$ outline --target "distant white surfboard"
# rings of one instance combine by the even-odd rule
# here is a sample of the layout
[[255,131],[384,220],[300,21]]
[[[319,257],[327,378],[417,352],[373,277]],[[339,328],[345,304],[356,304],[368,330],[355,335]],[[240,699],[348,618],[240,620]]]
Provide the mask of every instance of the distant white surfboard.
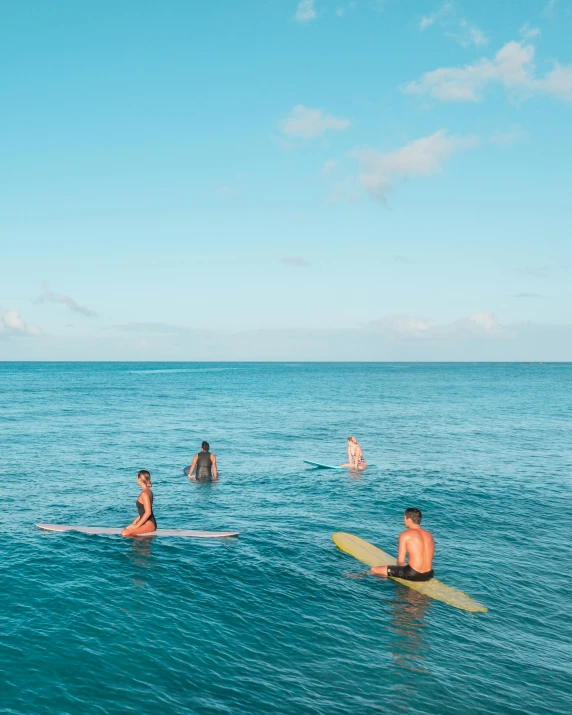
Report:
[[[233,537],[238,536],[239,532],[235,531],[220,531],[180,530],[158,529],[158,530],[137,536],[158,536],[177,537],[200,538],[216,538]],[[55,524],[45,524],[39,523],[35,525],[41,529],[54,532],[63,532],[72,531],[87,534],[110,535],[121,535],[123,528],[99,527],[89,527]]]
[[[348,467],[342,466],[330,465],[322,463],[304,459],[303,461],[307,464],[316,468],[337,470],[348,469]],[[375,466],[368,463],[368,467]]]

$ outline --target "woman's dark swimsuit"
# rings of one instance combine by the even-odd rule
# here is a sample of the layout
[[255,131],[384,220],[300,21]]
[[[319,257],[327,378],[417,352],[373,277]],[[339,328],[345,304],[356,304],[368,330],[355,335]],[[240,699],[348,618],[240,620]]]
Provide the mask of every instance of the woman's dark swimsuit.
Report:
[[200,480],[202,479],[207,480],[212,478],[212,469],[211,452],[201,452],[197,454],[196,473],[196,479]]
[[[145,515],[145,506],[137,498],[136,504],[139,516],[141,518]],[[157,526],[155,517],[152,510],[152,497],[151,500],[151,513],[149,517],[148,521],[151,521],[154,525],[156,530]]]
[[387,575],[393,577],[410,581],[421,582],[428,581],[434,577],[434,571],[432,570],[422,573],[417,571],[408,565],[402,566],[393,565],[387,567]]

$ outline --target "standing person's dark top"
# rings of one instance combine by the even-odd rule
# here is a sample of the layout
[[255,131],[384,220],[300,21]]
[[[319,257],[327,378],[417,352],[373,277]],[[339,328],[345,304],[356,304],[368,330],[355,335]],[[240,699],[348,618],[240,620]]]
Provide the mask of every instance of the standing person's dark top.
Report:
[[197,453],[196,474],[197,478],[212,477],[212,470],[211,455],[210,451],[204,452]]
[[[216,461],[216,456],[209,451],[209,442],[203,441],[201,452],[195,455],[189,470],[189,479],[204,480],[212,479],[212,481],[218,481],[218,473]],[[193,474],[196,468],[196,475]]]

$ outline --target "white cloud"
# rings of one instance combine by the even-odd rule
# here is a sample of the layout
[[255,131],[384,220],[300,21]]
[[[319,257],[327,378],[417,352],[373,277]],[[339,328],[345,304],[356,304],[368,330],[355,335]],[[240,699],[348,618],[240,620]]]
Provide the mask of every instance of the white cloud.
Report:
[[22,318],[18,309],[11,309],[4,312],[0,307],[0,337],[11,336],[37,336],[42,334],[42,330],[35,325],[25,322]]
[[348,175],[342,180],[335,183],[332,190],[326,199],[328,203],[333,204],[343,203],[350,204],[354,204],[359,200],[355,189],[355,179],[352,175]]
[[174,326],[164,323],[137,323],[131,322],[131,323],[109,326],[108,329],[113,329],[125,333],[163,334],[177,334],[189,332],[188,328],[178,326]]
[[445,19],[443,18],[451,17],[455,12],[453,3],[449,2],[445,2],[439,9],[422,18],[418,24],[420,31],[424,31],[433,25],[438,21]]
[[529,277],[540,278],[545,278],[549,277],[551,272],[548,266],[521,266],[516,268],[516,272],[520,275]]
[[357,4],[355,0],[350,1],[346,6],[338,6],[335,11],[336,15],[339,17],[343,17],[349,9],[351,9],[355,8]]
[[434,24],[434,20],[435,21],[433,16],[427,16],[422,18],[419,24],[419,28],[421,32],[425,30],[429,27]]
[[565,66],[555,63],[554,69],[545,75],[544,79],[535,81],[535,86],[540,91],[551,95],[564,101],[572,101],[572,65]]
[[523,24],[519,31],[519,33],[524,40],[532,39],[541,35],[540,29],[536,27],[531,27],[529,23],[527,22]]
[[36,302],[39,303],[47,302],[63,304],[67,306],[71,311],[79,313],[89,317],[97,317],[97,314],[84,306],[80,306],[74,299],[69,296],[55,293],[50,290],[47,280],[42,282],[43,288],[43,293],[37,298]]
[[310,265],[308,261],[303,258],[299,256],[286,256],[281,259],[282,263],[299,267],[304,267]]
[[404,315],[388,315],[369,324],[369,328],[377,333],[383,334],[387,339],[397,341],[440,341],[457,340],[470,337],[491,338],[508,338],[516,336],[513,328],[502,326],[496,321],[494,314],[487,312],[478,312],[469,317],[449,323],[438,323],[432,320]]
[[529,133],[516,125],[506,132],[496,131],[492,133],[489,139],[490,142],[499,146],[505,146],[522,141],[526,141],[529,137]]
[[480,312],[472,315],[469,319],[469,321],[486,332],[491,332],[499,329],[499,327],[497,323],[493,314],[489,312]]
[[329,174],[335,170],[338,166],[339,162],[335,160],[329,160],[324,163],[324,164],[321,170],[321,173],[325,175],[325,174]]
[[430,338],[437,325],[434,321],[413,317],[401,315],[389,315],[373,322],[369,325],[377,332],[385,333],[389,337],[394,337],[398,339],[423,339]]
[[485,35],[476,24],[470,22],[464,18],[458,17],[454,4],[451,2],[445,2],[440,8],[427,16],[422,17],[418,25],[420,31],[422,32],[436,24],[444,31],[447,36],[453,39],[463,46],[467,46],[471,45],[478,46],[487,44],[488,40]]
[[325,114],[319,109],[314,109],[306,107],[302,105],[296,105],[293,109],[290,114],[282,123],[282,130],[286,135],[307,139],[311,139],[319,136],[326,131],[339,131],[347,129],[350,125],[350,121],[345,119],[341,119],[331,115]]
[[316,12],[314,6],[314,0],[301,0],[298,5],[295,15],[295,19],[297,22],[304,23],[314,20],[316,17]]
[[549,19],[553,19],[555,17],[555,13],[556,7],[558,0],[548,0],[541,13],[541,16]]
[[373,149],[354,150],[351,155],[359,159],[362,165],[359,181],[368,193],[374,198],[385,202],[387,193],[392,189],[393,181],[397,179],[405,179],[417,176],[425,176],[433,174],[440,170],[443,164],[454,152],[475,147],[478,143],[475,137],[460,137],[450,136],[447,130],[441,130],[431,135],[411,142],[405,146],[387,154],[383,154]]
[[494,83],[501,84],[506,90],[523,94],[544,93],[566,101],[572,101],[572,65],[562,66],[555,62],[554,69],[540,78],[536,78],[534,63],[535,48],[531,45],[523,45],[515,40],[504,45],[496,54],[493,60],[485,58],[464,67],[440,68],[422,75],[420,79],[409,83],[402,88],[405,93],[422,95],[429,94],[438,99],[446,101],[479,101],[482,97],[482,92],[487,85]]
[[[522,322],[503,325],[494,320],[470,317],[447,322],[406,316],[387,316],[373,323],[349,328],[287,328],[239,330],[233,331],[180,329],[169,334],[105,331],[100,337],[74,336],[45,336],[40,339],[5,339],[2,343],[2,358],[12,360],[79,360],[236,361],[251,360],[290,361],[568,361],[572,352],[572,324]],[[148,345],[142,355],[139,339],[147,340]],[[215,369],[234,370],[233,366]]]
[[466,26],[469,34],[470,42],[465,43],[461,41],[461,44],[472,44],[476,46],[487,44],[488,40],[484,34],[480,29],[475,26]]

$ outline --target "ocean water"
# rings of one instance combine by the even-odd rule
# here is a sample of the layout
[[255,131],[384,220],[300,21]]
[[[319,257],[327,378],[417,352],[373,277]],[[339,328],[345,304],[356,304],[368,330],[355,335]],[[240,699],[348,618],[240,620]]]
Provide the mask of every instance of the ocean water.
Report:
[[[0,713],[322,714],[353,713],[572,713],[572,624],[570,575],[572,571],[572,364],[122,364],[0,363]],[[489,607],[488,614],[469,614],[431,600],[390,580],[351,577],[364,567],[335,548],[330,536],[335,530],[351,531],[394,553],[404,507],[419,506],[436,541],[436,575]],[[239,529],[240,537],[231,540],[133,539],[39,532],[35,522],[122,526],[135,518],[136,471],[146,467],[153,475],[156,513],[160,528]],[[373,467],[361,475],[309,469],[303,458],[336,463],[345,460],[345,439],[355,433]],[[181,472],[206,438],[219,459],[219,484],[192,484]]]

